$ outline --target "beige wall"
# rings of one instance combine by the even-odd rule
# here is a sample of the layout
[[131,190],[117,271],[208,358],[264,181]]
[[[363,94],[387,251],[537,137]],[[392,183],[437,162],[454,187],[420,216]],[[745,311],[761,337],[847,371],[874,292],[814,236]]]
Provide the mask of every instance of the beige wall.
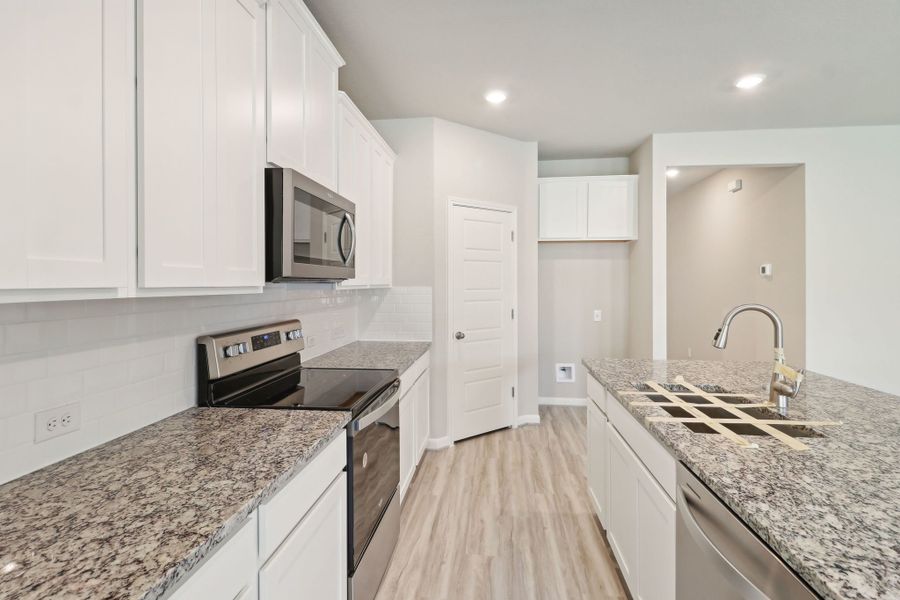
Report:
[[[772,360],[773,330],[768,318],[756,313],[743,314],[735,319],[726,351],[715,350],[711,345],[711,337],[727,311],[738,304],[753,302],[770,306],[778,312],[785,324],[785,346],[788,363],[805,366],[804,170],[802,166],[781,168],[732,168],[724,169],[667,199],[668,359],[688,358],[718,360]],[[773,278],[759,276],[759,266],[765,263],[774,264]],[[743,189],[735,194],[727,190],[728,182],[742,179]]]
[[[900,237],[897,226],[900,215],[900,126],[856,127],[706,132],[653,135],[653,218],[666,222],[665,165],[805,165],[806,363],[811,370],[892,393],[900,393],[900,377],[895,366],[900,362],[900,344],[878,343],[886,334],[889,340],[899,331],[900,279],[896,274],[895,260],[900,254]],[[660,258],[654,251],[652,297],[654,316],[654,343],[666,348],[665,230],[653,228],[653,241],[664,253]]]
[[[629,244],[621,242],[580,242],[576,243],[539,243],[539,329],[540,397],[545,398],[585,398],[587,394],[585,380],[586,374],[581,362],[583,357],[598,358],[603,357],[618,358],[626,356],[629,311],[628,300],[628,270]],[[555,383],[555,363],[574,363],[576,367],[575,383]],[[602,321],[594,323],[593,314],[594,309],[602,309]]]
[[538,177],[593,176],[631,174],[629,157],[614,157],[612,158],[590,158],[578,159],[544,160],[538,162]]
[[629,255],[629,292],[630,312],[627,355],[632,358],[653,358],[652,269],[652,212],[651,208],[653,196],[653,139],[648,139],[630,156],[631,172],[639,175],[639,184],[638,199],[639,209],[638,240],[630,244]]
[[434,238],[432,228],[426,225],[433,222],[434,208],[434,119],[428,118],[373,121],[375,127],[397,154],[395,166],[393,226],[393,250],[395,259],[393,263],[393,284],[399,286],[433,286]]

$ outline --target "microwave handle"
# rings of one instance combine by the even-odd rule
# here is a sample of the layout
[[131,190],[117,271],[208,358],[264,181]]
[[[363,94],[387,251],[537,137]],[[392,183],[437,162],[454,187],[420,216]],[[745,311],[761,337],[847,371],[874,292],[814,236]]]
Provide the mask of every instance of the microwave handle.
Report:
[[344,265],[348,264],[353,258],[355,253],[356,241],[356,234],[355,225],[353,220],[349,213],[344,213],[344,219],[349,226],[351,239],[351,246],[349,251],[347,255],[344,259]]

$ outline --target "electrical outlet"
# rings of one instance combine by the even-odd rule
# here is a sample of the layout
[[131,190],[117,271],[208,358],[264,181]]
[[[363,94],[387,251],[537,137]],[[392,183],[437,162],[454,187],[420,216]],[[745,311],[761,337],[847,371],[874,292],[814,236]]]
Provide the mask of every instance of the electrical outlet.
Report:
[[602,310],[596,308],[593,312],[593,320],[596,322],[600,322],[602,319]]
[[34,441],[37,443],[79,430],[81,422],[81,410],[80,403],[73,403],[39,412],[35,414],[35,422]]
[[306,342],[305,344],[306,348],[311,348],[315,346],[317,342],[317,337],[313,335],[307,335],[305,338]]

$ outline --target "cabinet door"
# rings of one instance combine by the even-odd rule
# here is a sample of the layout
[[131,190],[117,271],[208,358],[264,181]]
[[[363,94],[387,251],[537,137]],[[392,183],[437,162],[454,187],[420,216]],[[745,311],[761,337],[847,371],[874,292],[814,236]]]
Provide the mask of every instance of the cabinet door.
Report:
[[401,501],[405,496],[406,492],[414,474],[416,463],[415,451],[416,403],[416,390],[413,386],[400,401],[400,475]]
[[594,509],[600,521],[604,528],[608,527],[608,517],[607,513],[608,501],[608,446],[607,419],[593,401],[589,399],[588,406],[587,445],[588,451],[588,480],[589,492],[594,505]]
[[338,192],[355,204],[356,245],[355,260],[355,278],[342,283],[343,287],[364,286],[370,284],[372,259],[371,254],[372,225],[371,216],[372,177],[372,141],[367,130],[362,121],[364,117],[353,107],[341,101],[339,105]]
[[262,10],[255,0],[157,0],[141,3],[140,148],[140,284],[145,287],[249,286],[262,284],[264,272],[262,249],[264,117],[264,22]]
[[194,600],[198,598],[210,598],[234,600],[257,600],[257,554],[256,550],[257,532],[257,520],[254,512],[246,524],[220,547],[198,568],[188,575],[188,579],[172,593],[168,600]]
[[635,460],[628,446],[611,425],[607,424],[609,454],[608,458],[609,470],[609,508],[607,537],[625,579],[633,594],[636,589],[636,582],[638,566],[637,509],[638,489]]
[[372,164],[372,215],[371,220],[373,225],[371,250],[372,262],[372,284],[382,286],[390,286],[392,269],[392,229],[393,195],[393,158],[382,148],[377,143],[373,143]]
[[430,414],[430,382],[429,371],[426,370],[421,376],[417,383],[418,390],[417,395],[417,403],[415,411],[416,429],[416,464],[419,463],[426,447],[430,426],[429,422]]
[[305,23],[290,0],[272,0],[267,6],[267,161],[280,167],[303,171],[305,166],[304,117],[307,41],[309,33]]
[[259,600],[294,600],[298,598],[312,598],[324,600],[345,600],[347,596],[347,508],[346,475],[341,472],[317,502],[259,571]]
[[636,214],[636,189],[632,178],[591,179],[587,185],[587,237],[594,239],[628,239],[635,238],[637,233]]
[[637,585],[637,597],[641,600],[674,600],[676,585],[675,545],[676,525],[676,507],[652,476],[642,465],[638,465],[637,482],[637,562],[638,566]]
[[338,85],[338,67],[334,64],[325,47],[316,37],[312,36],[308,38],[306,57],[306,77],[304,111],[305,117],[305,175],[334,190],[336,183],[335,151],[336,137],[336,105]]
[[539,183],[539,217],[540,239],[569,239],[584,238],[586,233],[585,225],[587,184],[583,181],[550,181]]
[[0,289],[49,288],[111,288],[127,286],[128,233],[134,201],[134,4],[125,0],[101,2],[6,0],[0,3],[0,70],[3,74],[3,90],[0,94],[0,213]]

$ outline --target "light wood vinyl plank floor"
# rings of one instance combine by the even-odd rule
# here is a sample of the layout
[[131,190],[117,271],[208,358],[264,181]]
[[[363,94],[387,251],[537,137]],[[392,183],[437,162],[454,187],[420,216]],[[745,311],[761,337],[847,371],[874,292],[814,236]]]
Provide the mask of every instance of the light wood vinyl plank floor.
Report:
[[587,494],[585,433],[586,409],[578,407],[541,406],[541,425],[500,431],[460,442],[446,450],[426,452],[406,497],[399,543],[376,600],[598,600],[627,598]]

